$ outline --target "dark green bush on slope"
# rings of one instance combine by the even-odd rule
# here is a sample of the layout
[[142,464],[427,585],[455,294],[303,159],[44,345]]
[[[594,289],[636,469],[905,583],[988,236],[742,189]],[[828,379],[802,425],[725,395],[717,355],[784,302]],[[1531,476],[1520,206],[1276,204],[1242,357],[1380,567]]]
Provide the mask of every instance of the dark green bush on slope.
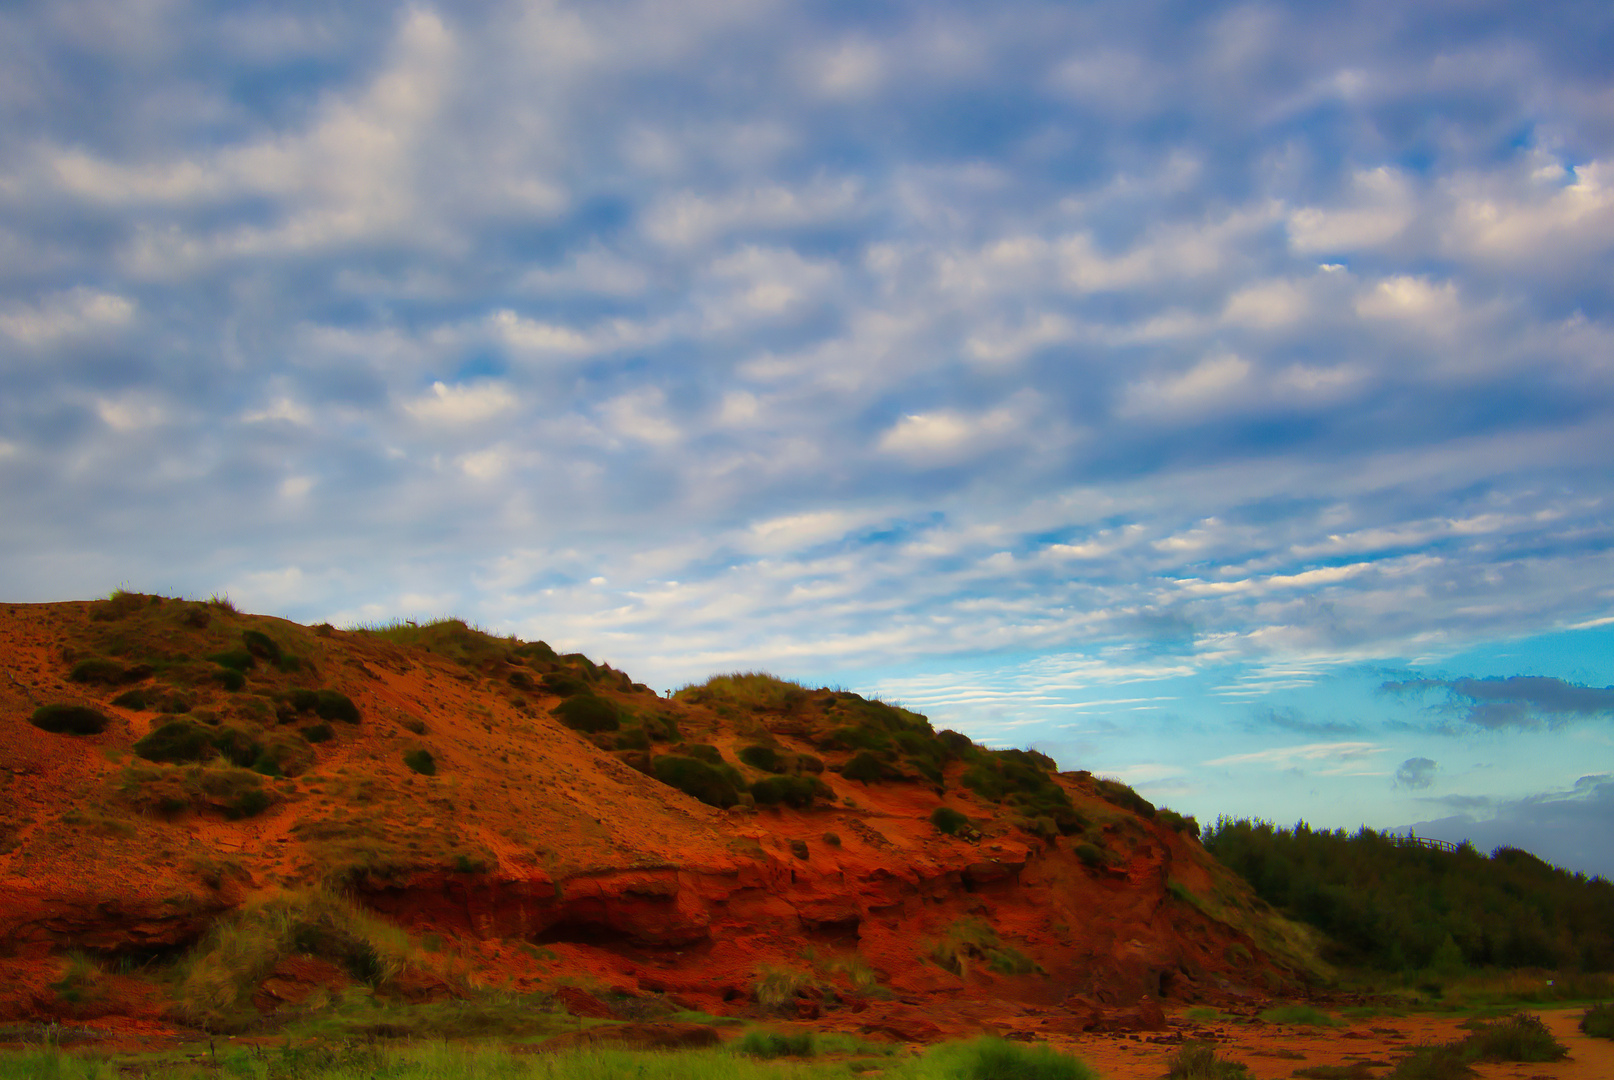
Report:
[[137,755],[150,761],[176,763],[205,761],[217,755],[218,749],[214,742],[213,730],[192,720],[175,718],[153,729],[148,735],[134,743],[133,749]]
[[830,790],[814,776],[773,776],[761,780],[751,786],[750,793],[759,805],[775,805],[781,803],[797,808],[804,808],[810,805],[816,796],[829,796]]
[[675,755],[664,755],[654,758],[652,769],[656,779],[710,805],[726,808],[739,802],[738,793],[732,781],[720,768],[695,758]]
[[31,715],[30,722],[35,726],[50,733],[79,735],[100,733],[108,726],[109,718],[95,709],[85,706],[66,704],[54,704],[40,707]]
[[1391,837],[1365,828],[1353,833],[1312,829],[1303,822],[1290,829],[1263,822],[1223,819],[1203,838],[1207,851],[1248,881],[1263,900],[1324,931],[1336,944],[1341,960],[1392,970],[1428,968],[1449,936],[1466,964],[1474,966],[1576,968],[1588,971],[1614,970],[1614,883],[1557,869],[1522,851],[1501,847],[1488,858],[1469,847],[1455,852],[1397,845]]
[[608,701],[591,693],[582,693],[565,699],[553,709],[553,715],[569,728],[586,733],[616,731],[621,727],[620,715],[616,707]]

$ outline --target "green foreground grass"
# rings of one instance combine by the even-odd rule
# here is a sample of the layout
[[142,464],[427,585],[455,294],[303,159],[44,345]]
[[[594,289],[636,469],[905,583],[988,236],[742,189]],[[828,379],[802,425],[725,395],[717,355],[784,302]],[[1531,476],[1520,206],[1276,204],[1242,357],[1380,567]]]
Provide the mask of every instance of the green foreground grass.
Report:
[[635,1080],[830,1080],[878,1070],[883,1080],[1097,1080],[1097,1074],[1079,1060],[1047,1048],[984,1038],[937,1045],[919,1054],[894,1054],[890,1049],[830,1040],[801,1049],[826,1056],[795,1058],[786,1056],[756,1057],[737,1048],[656,1052],[597,1049],[550,1053],[513,1052],[509,1049],[441,1042],[405,1044],[371,1042],[327,1043],[296,1047],[232,1046],[134,1058],[50,1049],[0,1055],[0,1080],[131,1080],[138,1077],[229,1080]]

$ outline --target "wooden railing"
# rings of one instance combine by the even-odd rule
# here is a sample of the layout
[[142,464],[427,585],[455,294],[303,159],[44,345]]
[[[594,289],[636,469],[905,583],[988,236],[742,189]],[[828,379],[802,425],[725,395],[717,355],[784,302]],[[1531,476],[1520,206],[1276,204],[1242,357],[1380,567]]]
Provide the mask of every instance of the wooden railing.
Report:
[[1455,853],[1461,847],[1457,843],[1430,838],[1420,837],[1410,835],[1402,836],[1397,835],[1387,838],[1397,847],[1419,847]]

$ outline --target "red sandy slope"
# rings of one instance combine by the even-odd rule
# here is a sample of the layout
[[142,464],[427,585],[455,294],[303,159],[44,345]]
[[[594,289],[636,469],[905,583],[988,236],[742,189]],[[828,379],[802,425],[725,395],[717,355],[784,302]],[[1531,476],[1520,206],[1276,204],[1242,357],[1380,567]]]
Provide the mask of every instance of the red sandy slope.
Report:
[[[861,955],[889,990],[910,1002],[997,1001],[1051,1009],[1077,996],[1075,1019],[1151,996],[1183,1000],[1275,990],[1304,978],[1311,963],[1303,934],[1273,916],[1188,836],[1104,801],[1085,773],[1058,777],[1112,861],[1091,869],[1073,851],[1081,837],[1038,838],[1016,827],[1014,815],[959,786],[955,762],[942,789],[912,781],[866,784],[823,772],[836,799],[807,810],[715,809],[651,778],[549,716],[556,697],[512,690],[508,663],[465,664],[362,634],[322,630],[213,608],[205,630],[182,621],[198,605],[154,600],[135,615],[94,604],[0,605],[0,1019],[71,1013],[47,989],[71,948],[111,955],[189,944],[216,918],[252,896],[315,882],[341,868],[362,902],[413,931],[463,941],[494,981],[537,987],[580,975],[634,993],[661,992],[716,1013],[749,1007],[752,983],[765,965],[803,967],[803,956]],[[340,690],[357,703],[364,720],[338,729],[300,777],[265,781],[280,801],[261,815],[234,822],[205,807],[169,817],[135,811],[120,791],[135,743],[158,716],[108,704],[123,688],[69,682],[75,660],[156,641],[172,655],[229,647],[258,627],[304,661],[295,676],[253,671],[240,692],[204,684],[189,690],[193,704],[223,720],[276,728],[269,695],[292,683]],[[813,704],[787,712],[667,702],[617,676],[597,691],[627,708],[673,716],[686,739],[716,744],[732,762],[738,746],[764,736],[783,750],[820,752],[833,770],[844,758],[806,742]],[[967,955],[955,972],[929,958],[936,943],[963,919],[979,920],[1043,970],[1008,976]],[[92,704],[114,719],[105,732],[84,736],[48,734],[27,721],[37,706],[56,702]],[[968,814],[980,831],[970,839],[942,835],[928,817],[942,803]],[[114,995],[126,1014],[157,1016],[163,1004],[150,994]],[[403,752],[423,746],[437,759],[435,777],[405,768]],[[518,942],[541,944],[559,959],[539,964]]]

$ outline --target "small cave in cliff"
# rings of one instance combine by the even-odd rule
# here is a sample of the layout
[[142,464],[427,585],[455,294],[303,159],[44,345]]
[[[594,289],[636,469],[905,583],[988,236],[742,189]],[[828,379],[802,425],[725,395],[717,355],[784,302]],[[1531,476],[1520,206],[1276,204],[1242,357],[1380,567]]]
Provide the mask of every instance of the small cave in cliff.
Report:
[[570,919],[558,921],[530,939],[536,944],[568,944],[613,949],[636,946],[642,943],[630,932],[599,922]]
[[816,919],[800,918],[804,936],[809,940],[822,945],[856,946],[860,939],[861,918],[856,915],[844,918]]

